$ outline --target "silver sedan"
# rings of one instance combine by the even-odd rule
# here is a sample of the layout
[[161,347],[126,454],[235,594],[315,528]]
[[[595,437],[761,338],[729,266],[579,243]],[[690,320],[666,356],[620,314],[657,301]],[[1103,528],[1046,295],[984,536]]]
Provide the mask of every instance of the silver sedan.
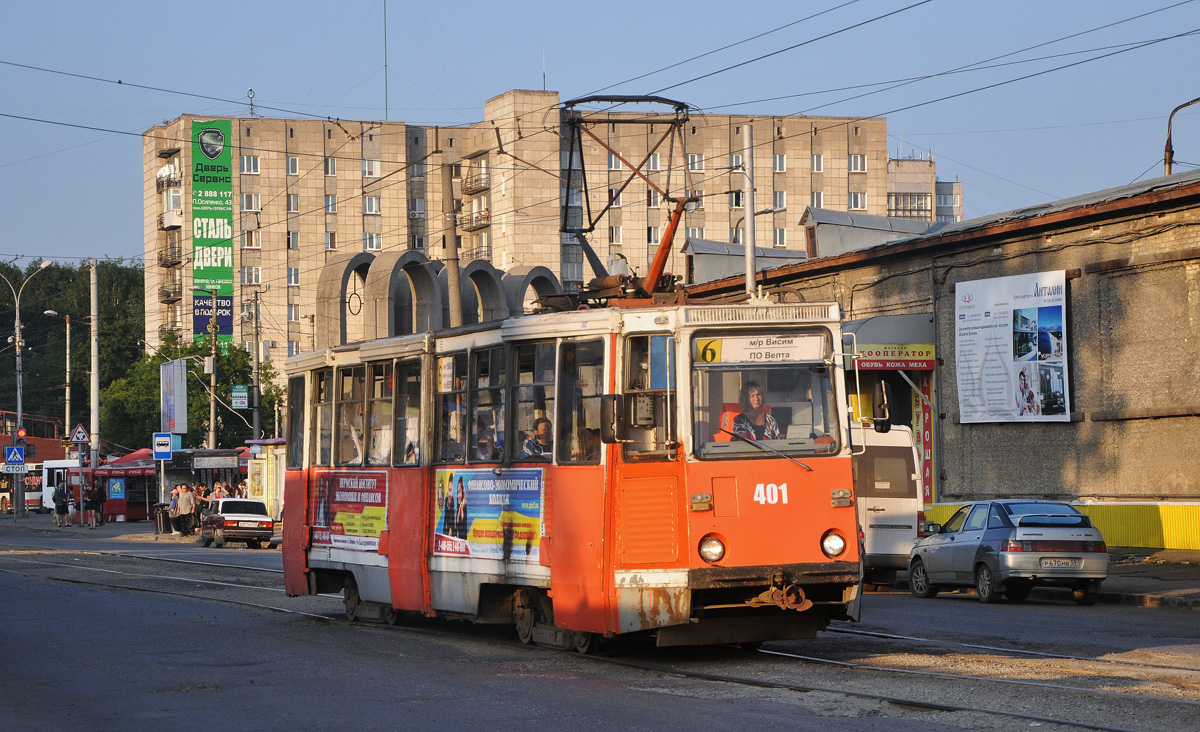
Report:
[[1026,599],[1035,585],[1069,586],[1078,605],[1091,605],[1097,601],[1101,584],[1108,572],[1107,548],[1100,531],[1093,527],[1088,517],[1066,503],[1028,500],[997,500],[974,503],[962,507],[942,526],[928,524],[926,535],[913,546],[908,561],[910,589],[916,597],[933,597],[942,587],[959,586],[975,587],[979,597],[985,603],[997,602],[1003,596],[1015,602]]

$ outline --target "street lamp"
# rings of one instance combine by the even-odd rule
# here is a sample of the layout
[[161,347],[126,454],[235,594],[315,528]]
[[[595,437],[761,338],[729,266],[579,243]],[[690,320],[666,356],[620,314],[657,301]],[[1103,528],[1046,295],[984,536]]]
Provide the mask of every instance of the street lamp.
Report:
[[[71,322],[71,318],[69,314],[65,314],[66,330],[66,345],[65,358],[66,362],[65,373],[65,406],[64,429],[69,435],[71,428],[70,414],[71,410],[71,340],[70,336]],[[44,310],[45,315],[58,317],[60,314],[54,310]]]
[[211,363],[207,364],[210,375],[209,402],[209,423],[207,443],[209,449],[216,449],[216,383],[217,341],[218,330],[217,319],[217,293],[216,289],[193,287],[193,293],[205,292],[210,294],[212,298],[208,330],[211,346]]
[[[22,350],[23,342],[20,315],[20,301],[25,287],[32,278],[52,264],[53,260],[42,260],[38,269],[29,275],[21,284],[20,288],[15,288],[10,280],[0,272],[0,276],[9,287],[13,294],[15,303],[15,331],[14,338],[16,357],[16,401],[17,423],[12,438],[12,444],[17,445],[17,433],[23,429],[23,369]],[[27,514],[24,492],[24,481],[14,478],[14,518],[25,518]]]

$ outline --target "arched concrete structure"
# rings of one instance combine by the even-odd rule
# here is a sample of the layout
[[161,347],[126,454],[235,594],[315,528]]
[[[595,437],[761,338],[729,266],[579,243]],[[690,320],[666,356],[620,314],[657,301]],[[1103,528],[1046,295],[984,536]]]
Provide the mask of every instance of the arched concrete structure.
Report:
[[[366,282],[367,338],[382,338],[441,328],[440,311],[444,296],[437,286],[437,274],[443,266],[438,262],[430,262],[422,252],[411,250],[402,252],[387,252],[377,255]],[[419,303],[415,312],[414,303]]]
[[502,284],[504,273],[494,267],[490,262],[483,260],[473,260],[461,272],[460,285],[463,308],[464,325],[476,323],[500,322],[509,316],[509,311]]
[[[339,255],[329,260],[321,270],[317,286],[315,334],[316,348],[320,349],[346,343],[348,332],[364,337],[362,318],[366,309],[363,293],[366,287],[360,287],[356,293],[358,302],[348,307],[347,294],[355,292],[350,286],[353,277],[360,277],[365,283],[376,255],[364,252]],[[359,310],[357,315],[347,312],[356,306]]]
[[548,296],[562,294],[562,289],[559,280],[549,268],[542,266],[524,266],[511,269],[503,276],[502,285],[510,316],[516,316],[524,313],[524,300],[527,292],[531,287],[539,298]]
[[393,302],[394,319],[397,324],[396,335],[418,332],[435,331],[445,327],[449,317],[443,315],[447,298],[445,282],[445,265],[439,261],[429,261],[421,252],[409,251],[402,256],[397,264],[404,277],[411,301],[407,304],[398,299]]

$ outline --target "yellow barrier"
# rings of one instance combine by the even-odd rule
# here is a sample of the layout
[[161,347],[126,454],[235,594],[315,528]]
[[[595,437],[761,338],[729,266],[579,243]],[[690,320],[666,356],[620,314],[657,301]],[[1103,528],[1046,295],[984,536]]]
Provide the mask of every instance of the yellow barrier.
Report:
[[[1092,504],[1074,506],[1090,517],[1094,525],[1100,530],[1108,546],[1192,550],[1200,550],[1200,504]],[[962,504],[936,504],[925,506],[925,520],[944,524]]]

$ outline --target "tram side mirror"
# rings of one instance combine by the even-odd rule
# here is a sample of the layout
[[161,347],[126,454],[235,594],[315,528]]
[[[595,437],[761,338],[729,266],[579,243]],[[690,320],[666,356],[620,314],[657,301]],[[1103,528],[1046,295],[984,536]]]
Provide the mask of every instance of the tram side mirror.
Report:
[[626,437],[626,428],[624,414],[624,401],[622,395],[601,395],[601,423],[600,427],[601,441],[606,444],[616,443]]
[[890,431],[891,423],[890,405],[891,397],[891,387],[885,382],[877,382],[874,387],[873,406],[873,423],[875,431],[879,433],[886,433]]

